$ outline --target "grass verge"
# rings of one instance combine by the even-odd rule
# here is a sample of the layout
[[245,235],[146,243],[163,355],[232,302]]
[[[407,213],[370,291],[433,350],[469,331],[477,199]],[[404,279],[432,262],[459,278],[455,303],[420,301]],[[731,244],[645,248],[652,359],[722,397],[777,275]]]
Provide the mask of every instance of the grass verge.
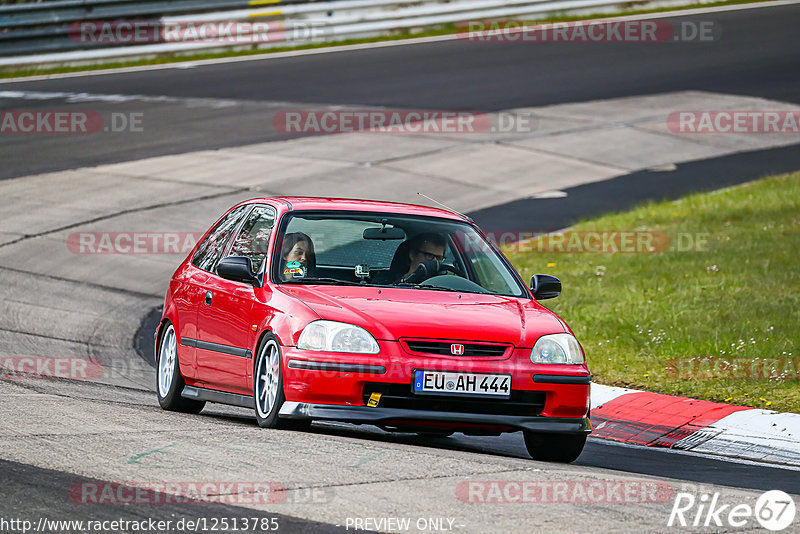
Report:
[[[420,31],[400,30],[392,34],[374,37],[308,44],[297,46],[282,46],[260,49],[229,51],[209,53],[167,55],[151,58],[126,61],[112,61],[91,65],[38,68],[0,68],[0,79],[47,75],[123,68],[152,65],[157,65],[234,57],[241,57],[300,50],[316,49],[368,43],[395,41],[414,38],[448,35],[466,31],[462,24],[445,24]],[[627,10],[616,13],[601,13],[573,16],[565,14],[539,19],[530,19],[532,23],[540,24],[587,20],[602,18],[670,12],[712,7],[761,3],[772,0],[722,0],[714,2],[695,3],[679,6],[665,7],[641,10]]]
[[[658,253],[585,253],[586,246],[565,246],[566,241],[539,240],[533,253],[521,245],[505,251],[522,275],[545,272],[559,276],[564,286],[560,298],[543,302],[568,322],[583,345],[596,382],[734,404],[800,413],[800,232],[800,172],[768,178],[721,191],[692,195],[673,202],[649,203],[625,213],[613,214],[576,224],[571,231],[622,231],[653,232]],[[664,248],[664,233],[670,241]]]

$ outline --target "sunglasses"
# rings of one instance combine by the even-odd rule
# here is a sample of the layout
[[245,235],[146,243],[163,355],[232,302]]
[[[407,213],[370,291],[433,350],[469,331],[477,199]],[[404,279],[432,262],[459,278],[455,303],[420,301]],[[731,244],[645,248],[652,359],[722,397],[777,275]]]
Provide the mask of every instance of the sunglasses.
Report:
[[421,255],[427,260],[435,260],[440,262],[440,263],[444,261],[445,257],[442,255],[437,255],[432,253],[417,249],[416,252]]

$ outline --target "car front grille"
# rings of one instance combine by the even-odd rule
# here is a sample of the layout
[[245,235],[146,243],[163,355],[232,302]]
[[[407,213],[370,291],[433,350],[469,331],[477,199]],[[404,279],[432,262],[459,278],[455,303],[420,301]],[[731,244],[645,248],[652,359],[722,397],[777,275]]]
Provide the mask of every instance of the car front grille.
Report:
[[463,346],[463,354],[456,355],[460,357],[500,357],[505,355],[513,346],[506,344],[472,343],[463,343],[444,341],[414,340],[402,340],[406,347],[410,352],[442,356],[453,356],[451,348],[453,344],[459,344]]
[[543,411],[546,398],[546,392],[512,390],[510,398],[506,399],[463,397],[459,396],[413,395],[410,384],[397,384],[370,382],[364,385],[363,392],[363,401],[365,406],[373,393],[381,393],[378,407],[426,411],[469,413],[492,415],[527,416],[538,416]]

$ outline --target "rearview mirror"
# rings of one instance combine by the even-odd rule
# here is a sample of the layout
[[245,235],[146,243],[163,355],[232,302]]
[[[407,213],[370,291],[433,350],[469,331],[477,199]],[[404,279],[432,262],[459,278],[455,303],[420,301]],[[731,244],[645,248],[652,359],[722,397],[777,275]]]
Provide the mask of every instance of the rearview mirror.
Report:
[[363,238],[367,240],[401,240],[405,239],[406,235],[405,231],[401,228],[392,227],[394,228],[381,227],[383,228],[366,228],[363,233]]
[[548,299],[558,297],[561,291],[561,282],[557,277],[545,274],[534,274],[531,281],[531,289],[535,299],[540,300]]
[[217,266],[217,274],[224,279],[251,284],[256,287],[260,287],[260,281],[257,276],[252,270],[251,262],[249,258],[241,256],[230,256],[222,259]]

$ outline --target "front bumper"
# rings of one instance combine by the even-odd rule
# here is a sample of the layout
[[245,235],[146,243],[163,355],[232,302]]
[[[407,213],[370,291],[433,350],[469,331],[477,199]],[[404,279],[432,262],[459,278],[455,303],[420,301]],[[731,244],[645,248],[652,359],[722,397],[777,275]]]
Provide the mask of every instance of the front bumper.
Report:
[[454,412],[441,412],[360,406],[317,404],[288,401],[283,404],[279,414],[280,418],[339,421],[357,424],[365,424],[402,429],[421,429],[430,428],[445,429],[449,431],[464,431],[468,433],[489,432],[508,432],[522,430],[541,432],[568,434],[587,434],[591,432],[591,425],[588,417],[578,418],[559,418],[539,416],[519,416],[478,414]]
[[[406,352],[399,342],[379,341],[381,352],[375,355],[363,355],[307,351],[291,347],[283,347],[284,369],[284,389],[287,401],[310,406],[334,407],[323,409],[323,414],[341,408],[369,408],[368,423],[377,420],[375,411],[383,409],[402,410],[397,417],[403,417],[431,411],[428,420],[434,421],[459,419],[473,413],[480,418],[513,417],[508,421],[514,428],[524,428],[520,421],[534,424],[546,420],[582,421],[588,413],[591,375],[585,365],[544,365],[531,363],[529,357],[530,349],[515,349],[510,356],[499,359],[456,357],[426,357]],[[412,400],[417,396],[412,392],[412,379],[415,369],[421,369],[490,374],[494,373],[509,374],[512,378],[512,402],[518,405],[530,402],[537,405],[527,410],[523,408],[512,410],[438,406],[434,409],[427,409]],[[383,400],[393,395],[398,402],[369,407],[366,401],[372,391],[383,392]],[[426,402],[440,404],[443,398],[427,397]],[[503,404],[488,398],[485,405]]]

